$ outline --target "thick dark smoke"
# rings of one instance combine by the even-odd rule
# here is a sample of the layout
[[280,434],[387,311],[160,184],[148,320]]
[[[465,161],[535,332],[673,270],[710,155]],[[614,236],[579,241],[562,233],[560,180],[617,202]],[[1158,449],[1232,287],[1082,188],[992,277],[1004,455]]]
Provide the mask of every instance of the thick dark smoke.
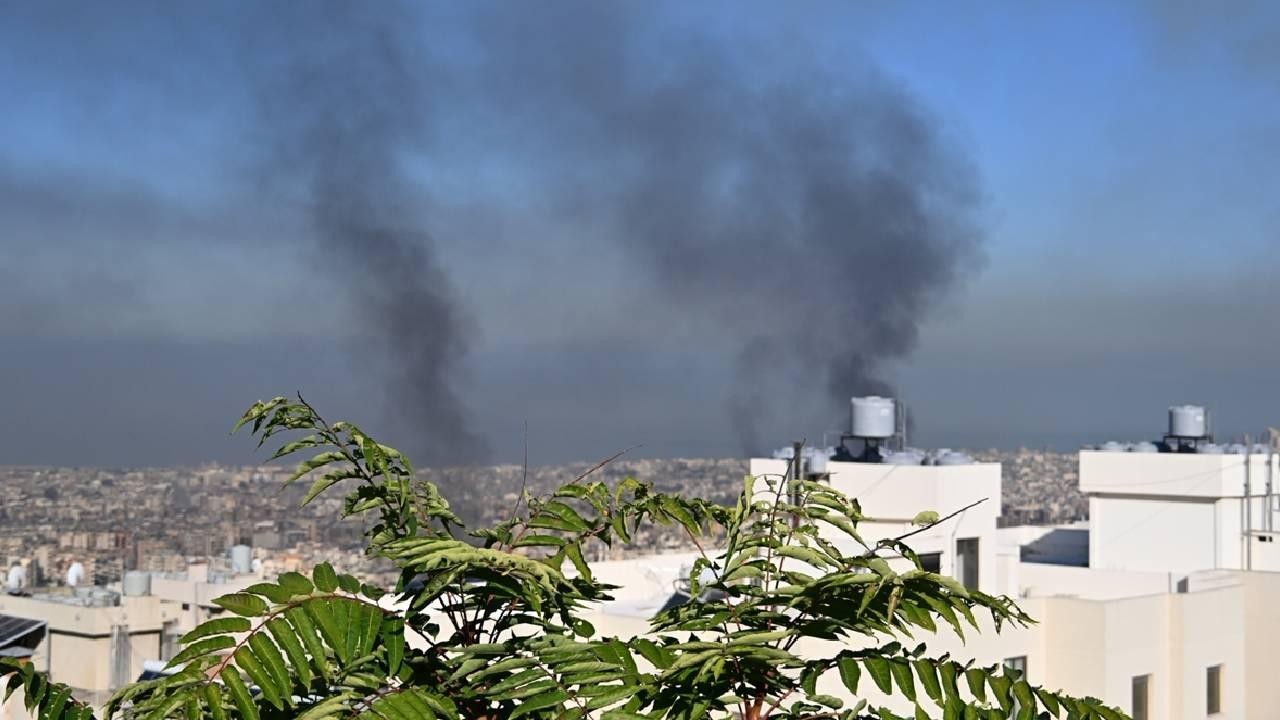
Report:
[[702,32],[663,27],[603,4],[561,5],[511,12],[508,4],[481,24],[492,52],[489,68],[508,92],[502,99],[552,149],[569,180],[558,187],[572,212],[608,223],[612,241],[620,243],[683,312],[708,316],[726,330],[740,357],[738,390],[730,405],[733,421],[746,451],[762,449],[755,419],[788,402],[770,378],[789,377],[824,388],[833,405],[841,406],[851,394],[891,392],[881,373],[916,347],[921,321],[978,257],[979,236],[974,218],[978,195],[971,170],[943,139],[934,121],[894,84],[867,67],[856,80],[838,79],[801,53],[773,50],[758,59]]
[[283,181],[301,194],[310,218],[314,248],[313,260],[325,287],[318,289],[318,309],[323,313],[328,287],[337,287],[351,305],[366,352],[357,360],[356,368],[386,372],[387,402],[402,424],[399,434],[417,462],[429,465],[474,463],[488,458],[486,442],[469,428],[467,413],[457,391],[457,376],[469,344],[469,332],[422,216],[427,195],[405,170],[406,159],[430,146],[428,79],[424,64],[404,35],[406,18],[388,5],[362,12],[353,6],[335,6],[303,18],[284,18],[276,27],[292,29],[295,43],[286,43],[284,56],[258,88],[269,180]]
[[283,163],[307,184],[322,266],[351,294],[378,350],[390,362],[394,400],[423,444],[419,456],[428,463],[476,460],[484,448],[468,427],[452,381],[468,344],[449,287],[417,218],[424,191],[408,181],[401,165],[406,154],[424,149],[431,111],[446,93],[432,94],[431,77],[445,77],[464,91],[447,94],[449,104],[491,132],[495,149],[526,168],[566,222],[604,228],[602,241],[619,244],[677,310],[717,327],[708,340],[740,358],[729,410],[745,451],[759,451],[763,445],[755,420],[780,405],[779,378],[823,388],[834,412],[850,394],[891,392],[882,375],[888,362],[906,356],[916,346],[920,323],[977,254],[974,178],[925,113],[891,82],[867,68],[837,78],[814,60],[789,60],[775,49],[763,63],[702,31],[663,24],[627,6],[592,1],[490,6],[465,14],[460,27],[476,53],[439,64],[403,45],[403,22],[347,23],[351,33],[326,32],[321,56],[296,59],[287,68],[288,87],[270,92],[271,127],[293,155]]
[[[481,188],[477,207],[500,218],[526,212],[572,236],[593,235],[599,246],[565,262],[584,277],[622,256],[634,269],[626,281],[651,290],[652,301],[617,319],[632,346],[659,346],[671,340],[644,329],[667,316],[704,333],[705,357],[727,358],[725,372],[738,378],[727,411],[746,451],[779,441],[763,436],[761,417],[797,428],[816,403],[830,419],[843,418],[849,394],[889,391],[887,371],[916,347],[920,324],[978,256],[976,180],[929,115],[892,81],[857,59],[833,69],[791,37],[728,35],[743,4],[724,3],[717,18],[694,4],[556,0],[547,2],[245,4],[184,12],[154,1],[31,13],[29,26],[44,26],[61,51],[33,55],[41,63],[79,68],[87,112],[118,96],[135,100],[138,119],[175,110],[178,122],[215,117],[219,137],[247,129],[243,150],[264,186],[256,202],[303,208],[305,231],[282,240],[308,259],[314,313],[332,330],[334,318],[349,319],[365,348],[352,367],[377,377],[399,421],[394,438],[422,464],[474,463],[488,455],[459,394],[474,330],[440,249],[468,248],[475,239],[439,232],[435,180],[461,166],[482,165],[501,187]],[[481,244],[563,242],[531,233]],[[619,335],[613,327],[574,329],[585,344],[597,333]],[[673,415],[702,399],[670,398]],[[599,280],[565,293],[602,292]],[[784,5],[761,5],[752,11],[782,12]],[[589,363],[564,350],[564,364]],[[604,394],[584,380],[581,395]],[[648,438],[618,438],[619,447]]]

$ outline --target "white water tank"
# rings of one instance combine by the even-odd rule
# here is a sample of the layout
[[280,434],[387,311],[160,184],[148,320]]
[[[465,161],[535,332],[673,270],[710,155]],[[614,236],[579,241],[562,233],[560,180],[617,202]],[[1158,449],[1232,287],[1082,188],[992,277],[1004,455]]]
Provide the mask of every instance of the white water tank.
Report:
[[236,545],[231,548],[230,554],[231,558],[232,571],[237,574],[250,574],[252,571],[252,551],[250,547],[246,545]]
[[935,464],[944,466],[953,465],[966,465],[974,463],[972,458],[965,453],[959,452],[946,452],[938,455],[935,460]]
[[70,587],[76,587],[82,584],[85,578],[85,570],[83,565],[79,561],[73,562],[67,572],[66,579],[66,584]]
[[893,399],[874,396],[856,397],[851,399],[851,434],[857,438],[878,439],[892,438],[896,433],[896,422],[895,403]]
[[135,570],[126,572],[122,582],[122,588],[124,596],[145,596],[150,594],[151,584],[151,577],[150,573]]
[[8,571],[6,587],[8,592],[12,594],[16,594],[22,591],[26,585],[26,569],[20,565],[15,565]]
[[925,456],[915,452],[894,452],[888,453],[882,456],[884,464],[893,465],[922,465],[925,461]]
[[812,474],[824,474],[828,472],[828,465],[829,455],[824,451],[819,451],[812,454],[808,460],[808,472]]
[[1206,410],[1203,406],[1191,405],[1180,405],[1169,407],[1169,435],[1177,437],[1192,438],[1200,438],[1208,435]]

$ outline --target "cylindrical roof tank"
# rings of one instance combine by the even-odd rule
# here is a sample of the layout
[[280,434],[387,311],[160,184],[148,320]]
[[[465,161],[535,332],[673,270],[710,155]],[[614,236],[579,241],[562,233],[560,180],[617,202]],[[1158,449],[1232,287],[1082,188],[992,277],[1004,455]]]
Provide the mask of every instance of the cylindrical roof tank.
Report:
[[852,421],[851,434],[858,438],[884,439],[893,437],[896,433],[895,400],[874,396],[867,397],[855,397],[851,399],[852,409]]
[[925,457],[919,454],[910,452],[893,452],[882,456],[884,464],[895,465],[920,465],[924,463]]
[[246,545],[236,545],[232,547],[230,552],[232,569],[236,574],[248,574],[252,572],[252,551],[250,547]]
[[820,450],[811,454],[808,461],[808,466],[810,474],[824,474],[828,472],[827,465],[829,458],[828,454],[824,450]]
[[23,590],[26,584],[26,570],[20,565],[15,565],[9,569],[7,576],[7,582],[6,587],[9,592],[15,594]]
[[150,594],[151,584],[151,575],[147,572],[134,570],[125,573],[122,583],[122,588],[124,596],[145,596]]
[[1206,412],[1204,406],[1190,405],[1180,405],[1169,407],[1169,435],[1178,437],[1195,438],[1205,437],[1207,432]]
[[1159,453],[1159,447],[1153,443],[1144,441],[1133,444],[1131,448],[1131,452],[1140,453]]
[[1202,445],[1198,445],[1195,451],[1199,454],[1218,454],[1216,455],[1224,454],[1223,446],[1211,443]]
[[936,465],[963,465],[972,464],[973,460],[969,455],[961,452],[950,452],[939,455],[936,459]]
[[66,579],[66,584],[71,587],[75,587],[83,583],[85,578],[85,570],[83,564],[77,561],[72,563],[67,572]]
[[1125,452],[1127,449],[1125,445],[1119,442],[1113,441],[1107,441],[1101,445],[1099,449],[1104,452]]

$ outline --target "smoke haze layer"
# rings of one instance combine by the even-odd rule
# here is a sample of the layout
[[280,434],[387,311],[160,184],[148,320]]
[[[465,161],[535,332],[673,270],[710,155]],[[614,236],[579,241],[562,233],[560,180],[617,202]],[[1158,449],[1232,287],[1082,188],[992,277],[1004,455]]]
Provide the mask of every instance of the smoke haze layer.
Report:
[[[777,442],[757,421],[769,415],[792,427],[812,418],[787,403],[821,406],[825,418],[843,418],[848,395],[891,392],[890,370],[917,347],[921,325],[981,258],[980,187],[975,173],[938,121],[901,86],[863,57],[834,64],[782,33],[733,34],[717,19],[674,3],[659,13],[627,3],[563,1],[547,3],[391,4],[310,3],[284,8],[248,3],[217,9],[120,2],[107,9],[32,9],[19,20],[32,34],[58,38],[28,54],[48,67],[80,68],[61,90],[95,132],[108,125],[147,148],[135,165],[145,179],[147,163],[187,183],[137,195],[161,210],[134,214],[109,191],[120,181],[83,159],[76,192],[119,204],[119,211],[94,211],[150,241],[112,247],[116,255],[224,251],[246,267],[219,276],[240,304],[215,320],[224,327],[271,325],[261,318],[279,312],[278,325],[340,336],[351,363],[357,418],[380,408],[418,464],[483,462],[491,453],[465,388],[477,343],[530,301],[520,294],[539,284],[602,309],[575,340],[593,352],[565,351],[561,364],[608,362],[593,343],[653,348],[693,338],[734,382],[718,397],[743,452]],[[107,273],[113,296],[146,328],[169,300],[144,291],[160,272],[123,262],[130,273]],[[573,267],[523,266],[514,273],[548,278],[506,285],[475,271],[478,255],[502,278],[503,264],[540,247]],[[610,396],[605,383],[634,382],[633,374],[566,372],[584,383],[556,400],[569,403]],[[466,234],[442,218],[456,213],[460,194],[476,217],[511,219],[500,234]],[[12,313],[28,328],[62,327],[50,314],[77,315],[66,303],[33,301]],[[682,397],[673,382],[662,388],[675,416],[704,397]],[[551,335],[571,321],[550,314],[528,332]],[[621,279],[626,302],[601,298],[615,291],[596,275]],[[90,227],[76,227],[76,240],[88,248],[100,239]],[[207,146],[208,170],[186,154]],[[37,186],[42,194],[66,193],[67,183]],[[520,226],[519,212],[539,218],[538,230]],[[212,305],[196,299],[190,325]],[[175,118],[157,122],[156,107],[172,107]],[[107,336],[119,317],[94,321]],[[616,448],[649,439],[619,436]],[[21,185],[23,171],[0,164]],[[575,246],[557,236],[588,237]]]

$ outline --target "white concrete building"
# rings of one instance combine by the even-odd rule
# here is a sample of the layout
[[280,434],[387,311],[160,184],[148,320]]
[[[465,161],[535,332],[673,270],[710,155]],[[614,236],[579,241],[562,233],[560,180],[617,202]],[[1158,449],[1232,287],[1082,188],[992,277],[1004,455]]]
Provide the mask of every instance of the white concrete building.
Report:
[[[129,572],[123,587],[59,587],[22,595],[0,594],[0,615],[40,622],[46,633],[28,658],[36,667],[49,672],[52,679],[72,687],[76,698],[98,706],[116,689],[139,678],[147,661],[165,660],[177,653],[177,639],[200,623],[224,611],[212,603],[213,598],[235,592],[259,580],[258,575],[212,575],[205,564],[193,562],[187,573],[175,574]],[[0,720],[27,720],[20,702],[14,700],[0,708]]]
[[[983,502],[910,541],[925,562],[987,592],[1012,596],[1038,623],[1028,628],[985,633],[962,643],[948,630],[928,640],[931,652],[984,663],[1007,662],[1026,670],[1029,681],[1078,696],[1092,695],[1133,714],[1137,720],[1269,720],[1280,717],[1280,683],[1273,681],[1269,656],[1280,641],[1280,624],[1272,620],[1280,597],[1280,545],[1274,541],[1277,459],[1264,449],[1245,454],[1225,454],[1215,445],[1194,453],[1175,442],[1162,453],[1152,443],[1080,452],[1079,487],[1090,496],[1090,521],[1066,526],[999,528],[1001,469],[995,464],[915,465],[828,461],[831,484],[859,500],[866,516],[877,519],[859,528],[868,540],[899,535],[921,509],[945,514],[985,498]],[[615,602],[601,609],[593,623],[605,634],[643,633],[646,620],[671,597],[674,584],[693,562],[693,555],[670,555],[600,564],[596,576],[624,586]],[[752,459],[751,474],[784,476],[787,460]],[[833,679],[822,691],[849,699],[842,685]]]

